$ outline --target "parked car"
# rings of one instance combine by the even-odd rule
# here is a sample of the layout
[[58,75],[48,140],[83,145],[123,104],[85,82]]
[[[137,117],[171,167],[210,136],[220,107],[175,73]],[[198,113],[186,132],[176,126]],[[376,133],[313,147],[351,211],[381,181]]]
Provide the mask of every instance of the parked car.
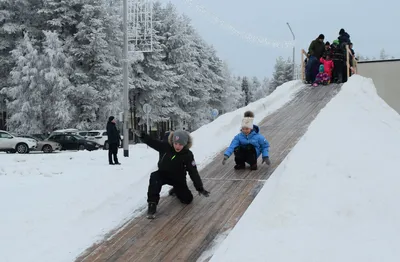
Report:
[[[96,143],[100,144],[101,147],[103,147],[103,149],[108,149],[109,145],[108,144],[108,138],[107,131],[105,130],[92,130],[87,133],[87,139],[91,141],[95,141]],[[119,146],[121,146],[123,145],[122,140]],[[121,139],[123,139],[123,137],[121,134]]]
[[87,138],[88,140],[93,141],[99,144],[104,148],[108,148],[108,138],[106,130],[92,130],[87,133]]
[[18,137],[20,137],[29,138],[37,140],[37,146],[36,151],[42,151],[45,153],[52,153],[53,151],[57,151],[62,149],[62,147],[60,143],[44,139],[41,139],[41,137],[32,135],[22,135]]
[[46,140],[58,142],[62,146],[62,150],[85,150],[91,151],[96,150],[100,148],[99,144],[93,141],[86,140],[85,138],[78,135],[68,134],[53,134]]
[[83,136],[81,137],[87,138],[88,131],[84,131],[76,129],[64,129],[60,130],[56,130],[51,133],[51,135],[56,134],[69,134]]
[[41,141],[46,140],[49,135],[47,134],[48,135],[44,134],[30,134],[30,136],[39,141]]
[[4,151],[9,153],[13,153],[17,152],[20,154],[24,154],[29,153],[30,150],[35,150],[37,147],[37,141],[34,139],[30,138],[26,138],[15,136],[5,131],[0,131],[0,151]]
[[88,137],[88,133],[90,132],[86,131],[80,131],[76,133],[76,134],[81,136],[85,138],[86,140]]

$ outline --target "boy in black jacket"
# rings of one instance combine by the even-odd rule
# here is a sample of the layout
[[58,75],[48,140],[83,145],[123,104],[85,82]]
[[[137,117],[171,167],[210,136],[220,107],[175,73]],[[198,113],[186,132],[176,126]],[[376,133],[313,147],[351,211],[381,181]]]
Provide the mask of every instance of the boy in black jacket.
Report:
[[210,192],[204,190],[202,181],[199,175],[193,154],[190,150],[192,143],[192,139],[187,131],[176,131],[170,133],[167,142],[165,142],[152,138],[143,132],[139,134],[136,132],[140,139],[150,147],[163,154],[158,163],[158,170],[152,173],[149,181],[148,194],[148,218],[154,218],[160,197],[160,193],[163,185],[167,184],[173,186],[173,194],[175,194],[182,203],[189,204],[193,201],[193,196],[187,185],[186,178],[186,172],[188,172],[192,180],[197,191],[202,195],[208,197]]

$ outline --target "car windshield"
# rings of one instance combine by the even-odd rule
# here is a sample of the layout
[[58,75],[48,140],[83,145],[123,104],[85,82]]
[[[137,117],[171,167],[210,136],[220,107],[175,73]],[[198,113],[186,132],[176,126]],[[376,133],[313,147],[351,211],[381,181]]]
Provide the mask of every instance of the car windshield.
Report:
[[100,132],[96,132],[92,131],[93,132],[88,132],[88,136],[96,136],[100,135]]
[[80,140],[85,139],[85,138],[79,135],[71,135],[72,137],[76,137],[75,138]]

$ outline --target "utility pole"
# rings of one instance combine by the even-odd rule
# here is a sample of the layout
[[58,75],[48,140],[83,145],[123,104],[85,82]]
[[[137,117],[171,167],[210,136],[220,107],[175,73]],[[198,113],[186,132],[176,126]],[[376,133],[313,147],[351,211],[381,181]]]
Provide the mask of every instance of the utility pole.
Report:
[[123,141],[124,157],[129,157],[129,136],[128,125],[129,105],[128,98],[129,94],[128,89],[128,22],[127,24],[128,16],[128,0],[123,0],[123,29],[124,33],[123,54],[123,113]]
[[296,78],[295,73],[295,36],[288,22],[287,21],[287,26],[288,26],[291,33],[292,33],[293,39],[293,80],[297,79]]

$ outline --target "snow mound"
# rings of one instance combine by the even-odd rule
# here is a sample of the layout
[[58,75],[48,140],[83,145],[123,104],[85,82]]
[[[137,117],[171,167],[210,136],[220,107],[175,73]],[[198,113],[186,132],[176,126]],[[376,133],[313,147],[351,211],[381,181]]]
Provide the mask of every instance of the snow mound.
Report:
[[252,204],[235,227],[216,252],[210,261],[297,261],[301,262],[322,261],[326,262],[381,261],[398,261],[400,254],[400,211],[398,207],[400,175],[399,169],[400,151],[400,116],[378,96],[372,80],[354,74],[343,86],[341,91],[320,113],[310,126],[306,133],[266,183]]

